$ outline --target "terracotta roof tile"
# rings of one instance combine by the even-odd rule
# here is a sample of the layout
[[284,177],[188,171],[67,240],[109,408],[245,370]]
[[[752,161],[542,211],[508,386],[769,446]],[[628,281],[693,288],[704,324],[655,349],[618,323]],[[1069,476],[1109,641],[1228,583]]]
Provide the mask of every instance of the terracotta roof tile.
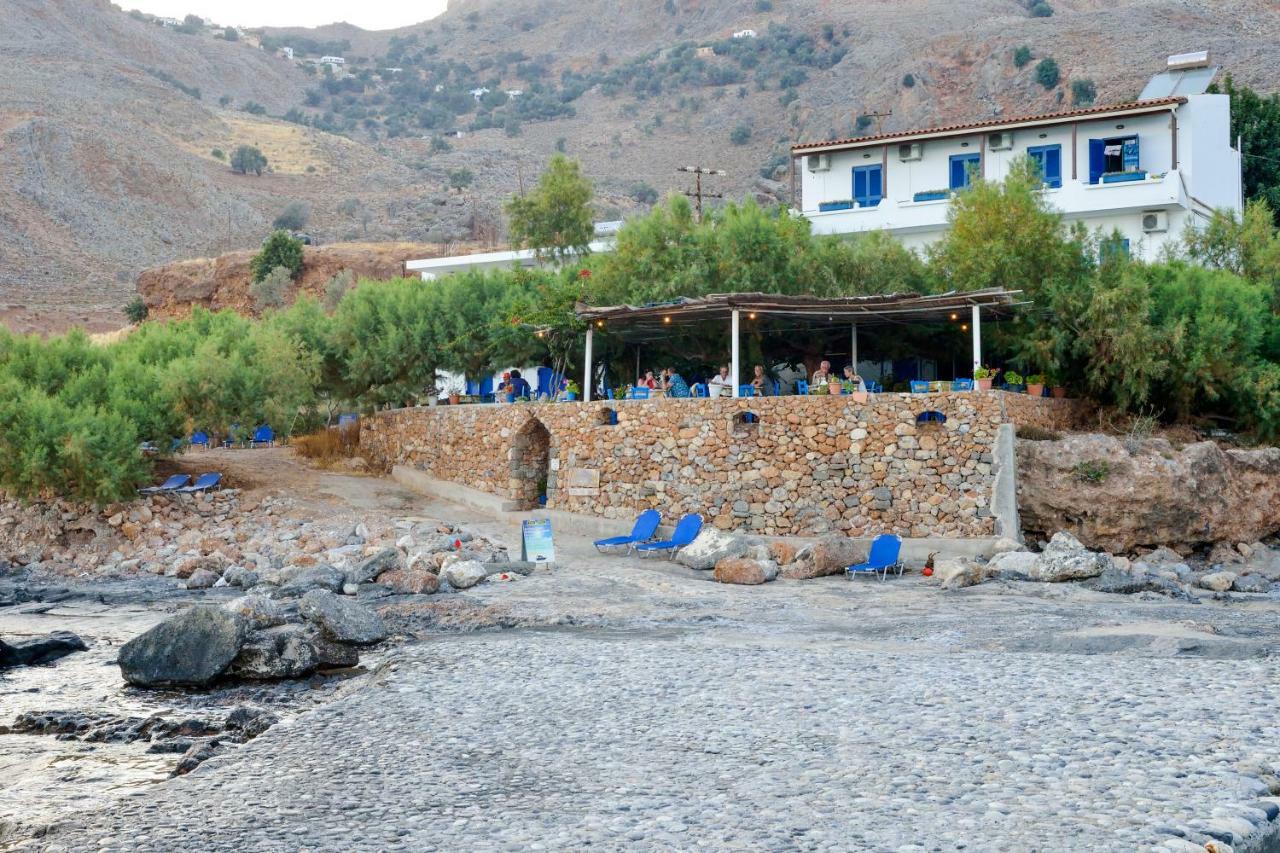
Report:
[[1168,97],[1113,105],[1099,106],[1045,114],[993,119],[921,129],[834,140],[800,143],[791,147],[793,152],[836,146],[853,146],[887,140],[950,133],[1031,122],[1091,116],[1185,103],[1186,97]]

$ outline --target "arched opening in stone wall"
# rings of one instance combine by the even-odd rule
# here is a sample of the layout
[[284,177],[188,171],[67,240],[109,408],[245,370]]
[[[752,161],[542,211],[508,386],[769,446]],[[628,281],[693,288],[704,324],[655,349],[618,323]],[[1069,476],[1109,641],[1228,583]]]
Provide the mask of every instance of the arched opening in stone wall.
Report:
[[533,509],[545,503],[548,495],[548,481],[550,462],[551,436],[544,424],[536,418],[531,418],[514,436],[510,453],[510,487],[512,499],[523,509]]

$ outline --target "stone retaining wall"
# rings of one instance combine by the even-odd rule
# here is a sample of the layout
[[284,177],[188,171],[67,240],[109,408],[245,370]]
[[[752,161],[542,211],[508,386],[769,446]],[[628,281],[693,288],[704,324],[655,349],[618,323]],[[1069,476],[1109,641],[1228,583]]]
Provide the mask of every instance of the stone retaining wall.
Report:
[[1006,418],[1018,426],[1031,426],[1052,431],[1071,431],[1087,428],[1097,408],[1086,400],[1076,399],[1034,398],[1024,394],[993,392],[999,394]]
[[[837,530],[860,537],[888,531],[910,536],[974,537],[992,535],[993,450],[997,427],[1008,419],[1053,427],[1076,415],[1073,401],[1037,399],[997,392],[879,395],[863,401],[850,397],[795,397],[424,407],[386,412],[363,421],[362,448],[372,463],[385,469],[397,464],[498,496],[515,508],[532,508],[545,476],[549,508],[623,520],[646,508],[659,508],[669,520],[687,512],[700,512],[715,526],[772,535],[814,535]],[[946,420],[917,421],[924,412],[936,412]]]

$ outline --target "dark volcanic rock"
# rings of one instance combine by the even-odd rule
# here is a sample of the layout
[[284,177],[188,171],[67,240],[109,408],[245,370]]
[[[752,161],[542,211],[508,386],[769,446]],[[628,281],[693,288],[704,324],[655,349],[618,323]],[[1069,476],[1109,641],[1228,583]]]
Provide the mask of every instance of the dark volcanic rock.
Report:
[[238,616],[222,608],[214,606],[196,606],[156,626],[125,644],[121,649],[118,660],[123,677],[132,684],[145,687],[206,686],[225,671],[240,651],[244,638],[243,625]]
[[400,567],[400,555],[397,549],[388,547],[379,551],[348,571],[346,575],[347,582],[357,584],[365,583],[373,580],[385,572],[391,571]]
[[245,641],[228,671],[230,675],[242,678],[265,680],[297,678],[310,674],[316,669],[317,662],[315,650],[311,643],[306,628],[296,625],[284,625],[255,632]]
[[332,592],[340,592],[346,580],[346,574],[331,566],[321,565],[303,571],[281,586],[276,590],[275,597],[280,598],[297,597],[315,589],[323,589]]
[[1195,600],[1177,583],[1167,578],[1140,572],[1126,571],[1111,565],[1098,576],[1085,581],[1083,585],[1097,591],[1116,594],[1134,594],[1144,592],[1156,592],[1170,597]]
[[78,636],[71,632],[58,631],[46,636],[9,643],[0,639],[0,668],[28,665],[46,664],[77,651],[85,651],[89,646]]

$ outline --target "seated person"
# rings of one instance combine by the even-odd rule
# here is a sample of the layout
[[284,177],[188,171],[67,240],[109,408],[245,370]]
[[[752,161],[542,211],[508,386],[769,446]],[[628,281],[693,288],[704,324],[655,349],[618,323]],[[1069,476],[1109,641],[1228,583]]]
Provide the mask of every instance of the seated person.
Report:
[[732,396],[732,384],[729,378],[729,370],[728,366],[722,366],[718,374],[711,379],[708,384],[709,392],[709,397]]
[[519,370],[512,370],[506,386],[506,393],[514,394],[517,399],[522,398],[531,398],[532,393],[530,384],[521,375]]
[[756,365],[754,368],[754,373],[751,385],[756,396],[767,396],[768,381],[762,365]]
[[854,392],[866,392],[867,388],[865,382],[854,370],[853,366],[845,366],[843,369],[843,382],[851,384]]
[[815,387],[828,384],[831,378],[831,365],[829,361],[823,360],[820,364],[818,370],[814,372],[810,381],[810,385],[811,389]]
[[689,387],[683,378],[673,368],[669,367],[664,371],[664,386],[668,397],[687,398],[691,396]]
[[655,379],[653,371],[650,370],[645,372],[644,378],[638,382],[638,387],[645,387],[652,390],[659,388],[659,383],[657,379]]

